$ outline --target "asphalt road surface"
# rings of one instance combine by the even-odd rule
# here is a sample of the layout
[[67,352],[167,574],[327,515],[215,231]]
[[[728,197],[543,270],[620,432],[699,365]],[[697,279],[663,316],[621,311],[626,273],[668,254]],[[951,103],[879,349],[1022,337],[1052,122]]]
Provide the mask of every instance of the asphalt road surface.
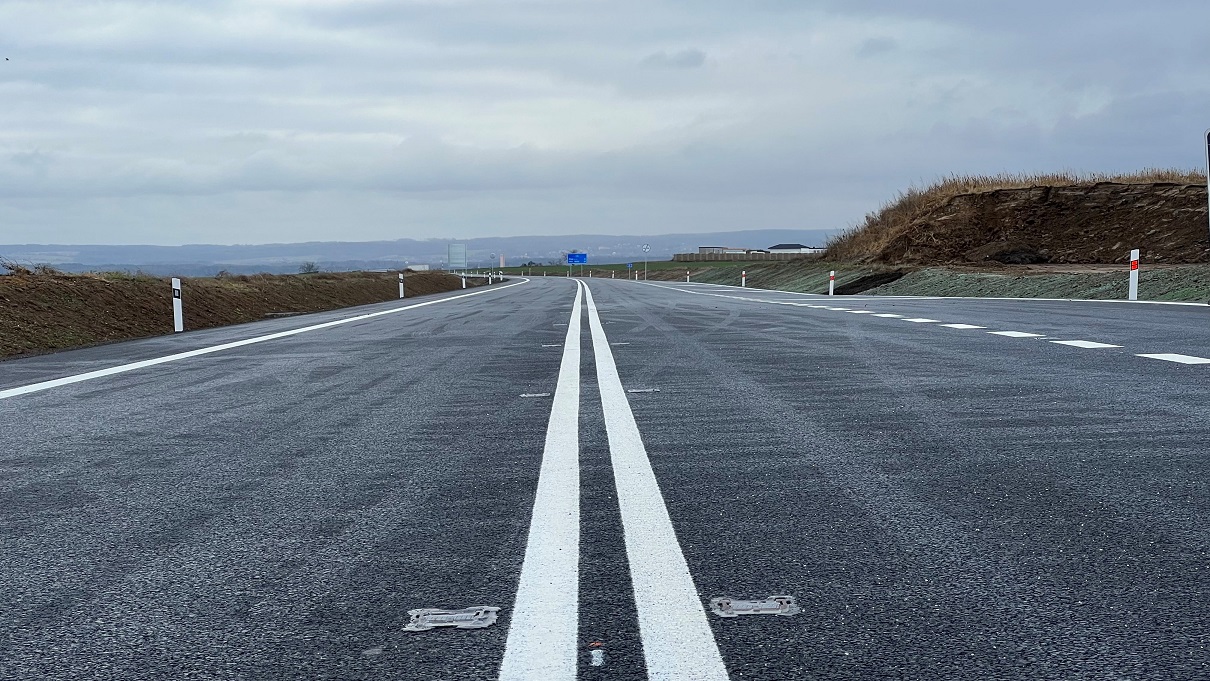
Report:
[[[367,307],[0,362],[0,679],[703,679],[1198,679],[1210,671],[1210,307],[1085,302],[808,296],[719,286],[550,277]],[[473,607],[486,628],[407,630],[411,609]],[[802,612],[722,618],[712,612],[711,598],[761,599],[792,595]]]

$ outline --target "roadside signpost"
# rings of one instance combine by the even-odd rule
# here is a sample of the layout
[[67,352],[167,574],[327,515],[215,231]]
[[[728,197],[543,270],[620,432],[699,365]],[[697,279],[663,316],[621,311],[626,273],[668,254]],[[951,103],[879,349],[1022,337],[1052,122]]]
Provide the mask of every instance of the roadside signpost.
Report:
[[580,273],[583,273],[583,267],[588,261],[588,254],[584,253],[568,253],[566,256],[569,269],[569,277],[571,273],[573,265],[580,265],[582,269]]
[[[1210,202],[1210,130],[1207,130],[1205,137],[1207,152],[1207,169],[1208,173],[1207,178],[1208,198],[1208,202]],[[1210,212],[1208,212],[1208,217],[1210,217]]]
[[184,331],[183,320],[182,295],[181,279],[177,278],[172,278],[171,280],[174,323],[174,332],[179,333]]
[[633,270],[634,266],[634,263],[627,263],[628,275],[627,279],[634,279],[634,274]]
[[1128,300],[1134,301],[1137,300],[1138,294],[1140,249],[1133,249],[1130,253],[1130,266],[1129,281]]
[[650,245],[645,243],[642,247],[642,250],[644,254],[644,261],[643,280],[646,281],[647,279],[647,266],[648,254],[650,250]]

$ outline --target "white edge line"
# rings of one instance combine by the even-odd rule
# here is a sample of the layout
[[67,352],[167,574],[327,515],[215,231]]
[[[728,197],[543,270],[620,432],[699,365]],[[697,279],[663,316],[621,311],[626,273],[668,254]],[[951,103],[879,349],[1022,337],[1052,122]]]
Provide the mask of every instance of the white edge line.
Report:
[[681,548],[624,389],[590,290],[586,284],[586,296],[598,381],[623,525],[623,529],[648,677],[652,681],[725,681],[729,678],[699,595]]
[[580,327],[584,285],[577,280],[576,296],[567,333],[549,420],[525,553],[499,675],[500,681],[525,681],[529,679],[548,679],[552,681],[572,681],[576,679],[578,647],[579,482]]
[[140,369],[166,363],[259,343],[381,316],[394,314],[420,307],[448,302],[471,296],[497,292],[527,283],[528,278],[515,283],[435,300],[426,301],[402,307],[365,314],[285,331],[159,357],[41,382],[0,390],[0,399],[5,399]]

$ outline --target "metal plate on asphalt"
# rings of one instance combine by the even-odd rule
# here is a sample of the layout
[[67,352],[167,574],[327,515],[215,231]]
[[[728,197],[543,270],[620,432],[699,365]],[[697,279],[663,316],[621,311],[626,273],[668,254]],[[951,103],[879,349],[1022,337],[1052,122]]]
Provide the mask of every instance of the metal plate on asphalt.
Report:
[[450,610],[431,608],[416,609],[408,611],[412,620],[404,627],[404,631],[425,631],[440,627],[451,627],[461,629],[474,629],[488,627],[495,623],[500,608],[488,606],[473,606],[458,610]]
[[737,617],[743,615],[766,615],[791,616],[801,612],[801,608],[797,605],[793,596],[785,595],[775,595],[763,600],[746,600],[727,597],[718,597],[711,599],[710,604],[711,611],[718,616],[728,618]]

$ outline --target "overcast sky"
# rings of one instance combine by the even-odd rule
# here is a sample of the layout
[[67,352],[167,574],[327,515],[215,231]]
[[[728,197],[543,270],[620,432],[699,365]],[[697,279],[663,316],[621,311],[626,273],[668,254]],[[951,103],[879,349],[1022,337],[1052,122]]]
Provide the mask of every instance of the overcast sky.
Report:
[[570,233],[657,233],[762,228],[838,229],[853,224],[901,189],[948,174],[1066,170],[1127,171],[1151,166],[1200,167],[1204,161],[1201,135],[1210,124],[1210,4],[1200,0],[1017,0],[1010,2],[875,0],[193,0],[148,2],[0,0],[0,109],[0,243],[245,243]]

